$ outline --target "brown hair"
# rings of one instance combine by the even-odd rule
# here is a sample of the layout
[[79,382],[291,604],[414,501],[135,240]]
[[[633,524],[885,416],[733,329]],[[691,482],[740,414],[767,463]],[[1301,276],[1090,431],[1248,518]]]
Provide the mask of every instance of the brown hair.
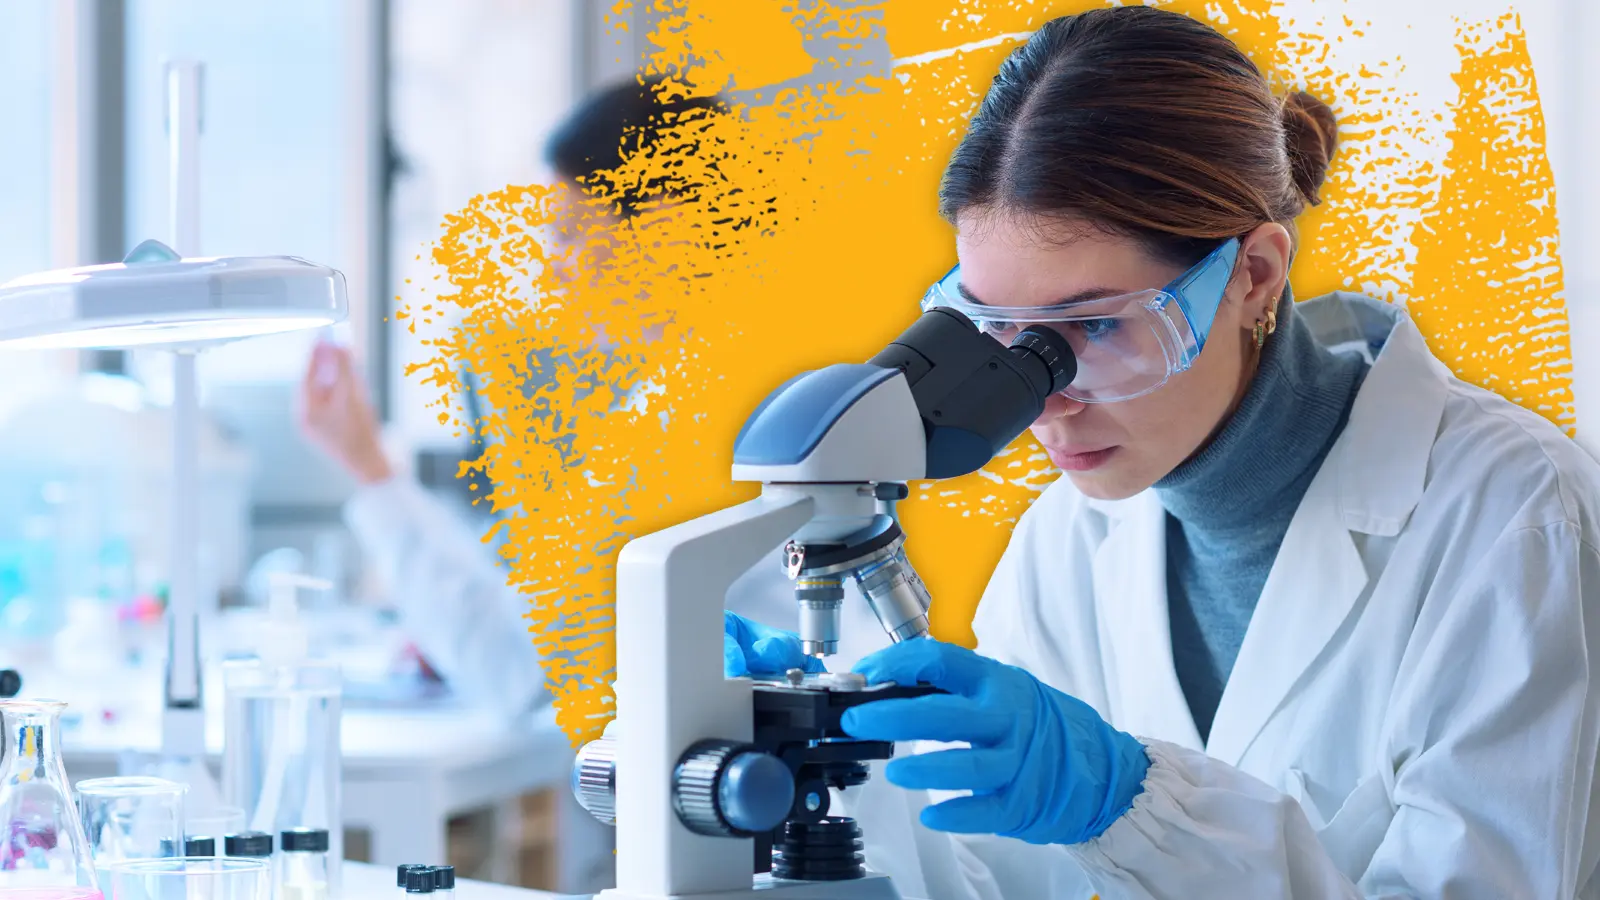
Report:
[[595,184],[595,192],[614,203],[623,218],[634,216],[646,201],[687,193],[695,187],[671,172],[654,176],[642,182],[626,182],[617,174],[626,159],[639,155],[648,156],[696,110],[719,110],[723,104],[719,98],[663,99],[664,76],[653,76],[642,79],[631,78],[591,95],[568,113],[546,142],[545,157],[555,172],[568,179]]
[[1156,256],[1182,265],[1195,262],[1222,240],[1242,236],[1265,222],[1291,223],[1310,204],[1316,204],[1336,143],[1336,121],[1329,107],[1304,92],[1276,98],[1260,71],[1233,42],[1204,23],[1173,12],[1143,5],[1094,10],[1049,21],[1006,59],[947,168],[940,191],[940,212],[952,222],[963,211],[978,208],[1086,221],[1099,229],[1140,239]]

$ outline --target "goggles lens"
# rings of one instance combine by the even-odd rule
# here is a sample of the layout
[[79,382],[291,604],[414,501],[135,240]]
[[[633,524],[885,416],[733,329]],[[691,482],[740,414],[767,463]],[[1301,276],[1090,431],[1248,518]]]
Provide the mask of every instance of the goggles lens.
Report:
[[983,332],[1005,345],[1029,325],[1044,325],[1062,334],[1077,356],[1078,374],[1062,394],[1081,402],[1104,403],[1134,398],[1155,390],[1176,373],[1186,370],[1202,350],[1205,337],[1231,276],[1239,242],[1231,239],[1165,288],[1046,307],[1005,307],[974,303],[959,292],[959,266],[930,288],[921,306],[926,310],[943,306],[964,314]]
[[1169,368],[1163,320],[1144,303],[1157,299],[1149,295],[1136,298],[1112,298],[1119,302],[1085,304],[1096,309],[1083,309],[1081,316],[1055,321],[1034,321],[1024,322],[995,318],[974,319],[980,330],[1006,345],[1027,326],[1037,324],[1050,328],[1063,336],[1077,357],[1078,374],[1063,392],[1072,397],[1090,402],[1107,402],[1139,395],[1155,388],[1166,380]]

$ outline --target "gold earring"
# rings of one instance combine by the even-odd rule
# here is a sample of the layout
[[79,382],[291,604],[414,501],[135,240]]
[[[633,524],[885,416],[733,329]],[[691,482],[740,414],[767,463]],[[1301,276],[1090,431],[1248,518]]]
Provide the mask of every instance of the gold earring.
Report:
[[1266,337],[1269,332],[1268,328],[1262,321],[1258,319],[1253,330],[1253,336],[1256,348],[1259,350],[1263,348]]
[[1276,306],[1268,309],[1266,323],[1266,336],[1275,333],[1276,325]]

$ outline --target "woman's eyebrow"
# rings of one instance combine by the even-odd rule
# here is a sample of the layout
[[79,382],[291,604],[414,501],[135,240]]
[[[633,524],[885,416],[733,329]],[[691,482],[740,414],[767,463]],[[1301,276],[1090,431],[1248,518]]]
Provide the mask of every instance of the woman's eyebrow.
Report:
[[[1105,287],[1094,287],[1081,290],[1065,298],[1059,300],[1053,305],[1066,305],[1104,298],[1128,292],[1120,289]],[[989,305],[979,299],[963,284],[958,283],[957,289],[963,298],[974,305],[983,306]]]

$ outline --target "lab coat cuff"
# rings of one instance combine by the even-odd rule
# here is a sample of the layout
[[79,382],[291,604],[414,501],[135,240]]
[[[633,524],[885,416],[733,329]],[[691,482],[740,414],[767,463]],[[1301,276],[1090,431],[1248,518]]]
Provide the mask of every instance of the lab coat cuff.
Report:
[[[1185,858],[1196,859],[1213,854],[1215,842],[1244,839],[1248,842],[1269,836],[1227,834],[1228,827],[1214,820],[1219,805],[1261,805],[1263,810],[1278,805],[1284,798],[1261,782],[1216,770],[1223,764],[1194,751],[1154,739],[1142,738],[1150,764],[1140,791],[1128,811],[1096,838],[1067,847],[1087,873],[1098,873],[1101,884],[1115,885],[1135,871],[1180,865]],[[1261,815],[1259,825],[1263,831],[1272,831],[1272,815]]]
[[[1088,841],[1068,846],[1086,864],[1116,866],[1117,851],[1144,830],[1140,826],[1142,822],[1158,817],[1166,799],[1159,794],[1162,789],[1171,787],[1170,781],[1177,775],[1172,771],[1173,763],[1165,754],[1163,742],[1137,737],[1145,749],[1148,766],[1139,790],[1128,809],[1104,831]],[[1136,834],[1125,834],[1131,830]]]

